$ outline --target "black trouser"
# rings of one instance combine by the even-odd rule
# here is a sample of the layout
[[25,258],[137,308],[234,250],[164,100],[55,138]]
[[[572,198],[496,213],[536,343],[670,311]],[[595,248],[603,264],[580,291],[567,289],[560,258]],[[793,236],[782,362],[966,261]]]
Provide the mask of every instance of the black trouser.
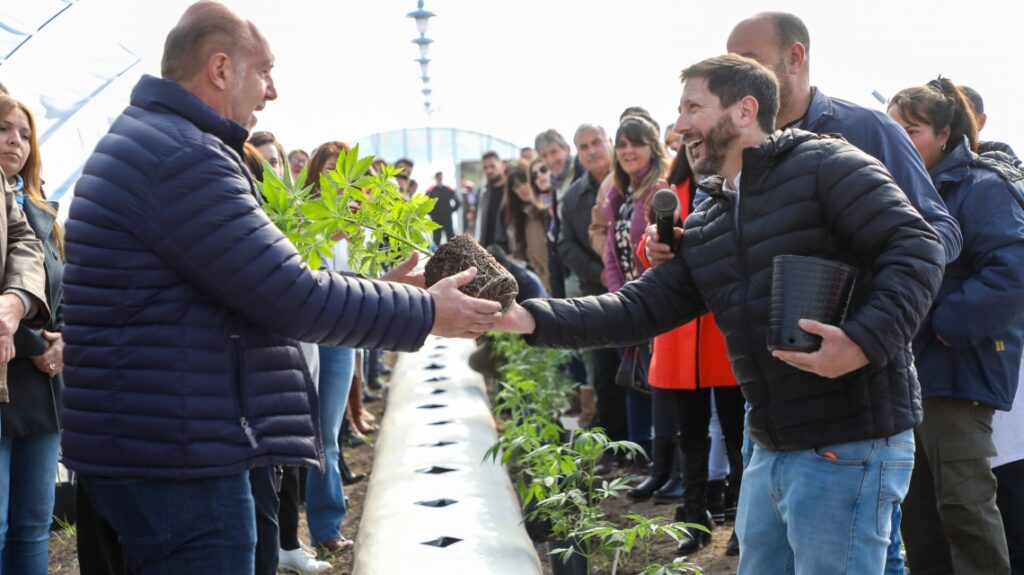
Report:
[[127,566],[124,550],[114,529],[95,509],[81,483],[79,481],[76,485],[76,533],[79,568],[80,575],[128,575],[130,571]]
[[908,565],[915,575],[949,574],[966,575],[970,574],[1003,575],[1010,573],[1006,538],[996,500],[996,480],[990,468],[989,458],[997,454],[990,435],[994,408],[966,400],[947,398],[928,398],[923,400],[924,421],[915,428],[915,463],[908,492],[902,506],[903,514],[902,533],[908,556]]
[[613,348],[602,348],[584,352],[590,364],[587,368],[590,381],[594,388],[597,400],[596,410],[597,414],[596,425],[604,429],[611,440],[616,441],[629,439],[625,390],[616,384],[615,377],[620,361],[619,352]]
[[299,467],[284,467],[284,473],[281,484],[280,497],[280,511],[278,516],[280,529],[280,548],[286,551],[291,551],[300,547],[298,536],[299,508]]
[[[710,451],[709,426],[711,415],[711,399],[712,387],[693,390],[664,390],[655,397],[655,420],[659,419],[657,415],[658,410],[674,409],[680,426],[682,451],[684,459],[684,505],[688,511],[688,515],[703,515],[707,506],[706,490],[708,479],[708,466]],[[716,407],[726,446],[726,452],[730,465],[729,481],[737,488],[740,484],[743,468],[742,457],[743,429],[745,412],[744,399],[739,387],[718,387],[714,389]]]
[[455,236],[452,222],[451,213],[448,217],[439,222],[442,227],[434,230],[433,233],[433,241],[436,246],[441,246],[441,236],[443,231],[445,235],[445,242],[450,241]]
[[1011,574],[1016,575],[1024,575],[1024,460],[1019,460],[994,468],[993,472],[997,479],[997,494],[996,499],[1003,522],[1008,548],[1011,566]]
[[276,488],[277,470],[273,465],[251,469],[249,473],[251,489],[254,500],[257,538],[255,552],[255,575],[274,575],[277,570],[279,560],[278,547],[279,542],[278,511],[279,501]]

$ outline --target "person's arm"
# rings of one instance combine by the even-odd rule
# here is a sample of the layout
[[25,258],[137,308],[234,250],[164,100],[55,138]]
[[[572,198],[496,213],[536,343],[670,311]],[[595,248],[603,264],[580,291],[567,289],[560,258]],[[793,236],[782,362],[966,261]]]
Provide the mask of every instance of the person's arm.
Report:
[[1000,178],[990,177],[977,183],[965,195],[959,213],[964,242],[961,258],[968,258],[971,270],[977,270],[952,292],[945,295],[933,311],[931,327],[943,341],[955,347],[966,347],[976,345],[984,340],[1006,332],[1024,314],[1024,210],[1019,202],[1020,191]]
[[[276,333],[302,341],[345,347],[408,350],[418,349],[432,329],[441,326],[446,335],[465,333],[479,315],[488,316],[492,303],[461,296],[446,280],[438,289],[445,297],[445,318],[439,317],[437,299],[426,291],[406,285],[349,278],[329,272],[308,269],[293,246],[270,221],[250,193],[247,178],[229,158],[202,147],[187,148],[166,160],[150,189],[142,209],[149,213],[135,221],[127,222],[141,240],[189,283],[230,309]],[[448,303],[463,304],[463,311],[452,310]],[[178,174],[190,174],[185,181]]]
[[688,322],[706,312],[704,302],[692,281],[689,268],[682,256],[671,262],[650,271],[637,280],[628,283],[620,291],[599,296],[567,299],[535,299],[524,302],[521,307],[510,310],[512,326],[499,323],[498,327],[529,333],[526,340],[530,345],[543,347],[583,348],[636,345],[656,335]]
[[[42,242],[36,237],[22,211],[18,206],[12,192],[4,191],[7,216],[7,253],[0,299],[0,315],[18,315],[13,312],[14,307],[22,308],[21,314],[16,317],[10,332],[11,336],[16,331],[18,323],[23,319],[27,327],[42,328],[50,321],[50,311],[46,298],[46,277]],[[5,319],[3,323],[11,323]]]
[[910,342],[925,318],[941,283],[945,258],[934,229],[924,222],[883,167],[849,145],[841,144],[821,165],[819,176],[820,199],[828,224],[834,232],[871,264],[871,293],[859,308],[851,311],[841,328],[862,350],[874,366],[884,365]]

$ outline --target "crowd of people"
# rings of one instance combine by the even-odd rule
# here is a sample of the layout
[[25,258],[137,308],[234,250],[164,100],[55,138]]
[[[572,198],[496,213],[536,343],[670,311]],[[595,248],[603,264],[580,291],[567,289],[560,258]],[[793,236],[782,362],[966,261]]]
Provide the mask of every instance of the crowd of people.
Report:
[[[77,476],[78,552],[82,574],[323,572],[354,544],[340,531],[347,507],[343,485],[362,479],[344,461],[342,443],[376,431],[364,404],[382,368],[378,350],[415,351],[429,335],[476,338],[493,329],[523,333],[532,345],[587,348],[568,370],[578,382],[579,422],[641,445],[648,459],[608,458],[600,472],[641,474],[628,498],[677,504],[675,519],[708,527],[735,520],[726,548],[743,574],[902,573],[927,574],[1024,573],[1024,423],[1015,407],[1024,333],[1024,172],[1009,145],[979,139],[987,118],[980,93],[942,77],[893,95],[884,114],[827,95],[809,80],[810,34],[792,13],[760,13],[735,25],[722,55],[684,68],[677,119],[664,129],[649,109],[627,107],[614,131],[586,122],[568,139],[547,129],[515,159],[484,153],[482,186],[452,190],[438,171],[430,188],[419,192],[410,159],[395,160],[401,192],[434,196],[435,245],[454,237],[456,213],[480,244],[518,271],[521,300],[508,309],[461,294],[472,268],[427,288],[411,261],[372,281],[349,271],[344,237],[323,269],[310,270],[263,212],[258,184],[267,168],[317,186],[349,144],[329,140],[311,151],[287,150],[270,131],[254,131],[255,113],[276,98],[273,53],[256,26],[214,1],[191,5],[167,37],[160,78],[145,76],[85,166],[65,223],[44,194],[35,115],[13,95],[0,95],[0,161],[5,207],[0,213],[0,363],[0,573],[35,575],[48,571],[48,543],[58,460]],[[768,351],[767,337],[774,255],[813,256],[850,264],[859,272],[846,319],[839,327],[803,319],[799,327],[822,338],[818,352]],[[679,199],[673,238],[659,236],[651,200],[665,188]],[[717,535],[695,530],[677,546],[681,556],[702,549]],[[303,493],[311,541],[298,538]]]

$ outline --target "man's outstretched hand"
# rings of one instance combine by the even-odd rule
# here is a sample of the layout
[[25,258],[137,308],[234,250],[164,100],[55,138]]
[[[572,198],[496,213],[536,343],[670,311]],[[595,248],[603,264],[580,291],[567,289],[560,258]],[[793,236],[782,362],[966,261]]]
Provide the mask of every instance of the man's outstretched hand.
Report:
[[803,331],[823,337],[820,349],[811,353],[777,350],[772,352],[773,356],[798,369],[816,374],[828,378],[837,378],[869,364],[868,360],[861,347],[848,337],[842,328],[807,319],[800,319],[798,325]]
[[501,307],[499,303],[471,297],[462,293],[458,288],[471,282],[477,273],[477,269],[472,267],[464,271],[444,279],[431,286],[428,291],[433,297],[435,305],[435,320],[431,334],[446,337],[476,338],[492,328],[501,317]]
[[514,301],[503,313],[501,320],[494,327],[495,330],[519,334],[532,334],[535,330],[536,326],[535,321],[531,313]]

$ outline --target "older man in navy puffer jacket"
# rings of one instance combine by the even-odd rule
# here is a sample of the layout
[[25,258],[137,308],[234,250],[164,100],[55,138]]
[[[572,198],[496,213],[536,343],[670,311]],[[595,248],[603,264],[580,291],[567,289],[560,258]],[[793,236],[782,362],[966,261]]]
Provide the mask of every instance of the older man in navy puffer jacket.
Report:
[[402,284],[366,281],[308,269],[290,243],[265,216],[240,156],[254,112],[277,96],[270,73],[274,58],[259,30],[218,3],[202,2],[192,5],[166,39],[161,78],[143,77],[133,91],[131,104],[114,123],[85,166],[68,219],[65,288],[66,383],[63,450],[65,465],[78,472],[96,509],[110,521],[125,542],[129,562],[136,573],[253,573],[254,516],[246,470],[272,464],[319,466],[322,462],[315,390],[296,340],[356,348],[418,349],[428,334],[475,337],[499,318],[499,304],[468,298],[455,289],[473,277],[471,270],[436,284],[430,292]]

